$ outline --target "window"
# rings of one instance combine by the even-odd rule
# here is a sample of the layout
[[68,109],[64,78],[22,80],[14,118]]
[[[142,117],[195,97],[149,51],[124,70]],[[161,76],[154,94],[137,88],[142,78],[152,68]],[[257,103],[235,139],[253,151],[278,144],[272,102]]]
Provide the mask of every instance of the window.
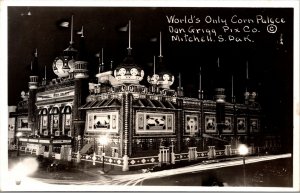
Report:
[[44,108],[39,111],[40,125],[40,133],[43,134],[45,130],[46,131],[47,130],[48,122],[48,112],[47,108]]
[[51,118],[51,134],[57,130],[59,130],[59,111],[58,107],[52,107],[49,114],[50,114]]
[[61,111],[62,115],[62,133],[68,135],[69,137],[69,133],[71,126],[71,117],[72,109],[71,107],[67,105],[66,107],[65,105],[64,109],[63,107]]

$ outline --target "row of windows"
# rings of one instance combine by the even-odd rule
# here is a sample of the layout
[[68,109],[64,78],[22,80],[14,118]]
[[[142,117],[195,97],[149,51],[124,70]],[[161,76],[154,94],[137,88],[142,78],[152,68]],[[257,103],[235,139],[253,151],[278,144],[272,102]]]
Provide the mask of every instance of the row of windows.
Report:
[[71,135],[70,131],[71,125],[71,108],[70,106],[66,106],[62,108],[61,109],[60,111],[58,107],[52,107],[49,111],[49,115],[48,113],[48,109],[45,108],[39,111],[39,124],[40,134],[47,136],[48,135],[53,134],[56,136],[62,135],[66,135],[70,136]]

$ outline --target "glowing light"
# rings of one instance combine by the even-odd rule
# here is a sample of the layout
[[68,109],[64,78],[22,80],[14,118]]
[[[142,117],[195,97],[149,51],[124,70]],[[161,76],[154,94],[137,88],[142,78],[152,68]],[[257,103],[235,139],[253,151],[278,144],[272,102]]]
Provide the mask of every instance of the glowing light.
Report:
[[245,156],[243,155],[247,155],[249,151],[247,146],[244,144],[240,144],[238,148],[239,154]]
[[103,145],[107,145],[108,143],[108,137],[106,136],[101,136],[99,139],[100,144]]
[[17,137],[21,137],[22,136],[22,132],[17,132],[16,135]]
[[14,179],[17,185],[19,185],[24,178],[29,175],[35,172],[38,168],[38,163],[35,158],[26,158],[22,161],[24,162],[19,162],[12,170],[12,174],[13,172]]

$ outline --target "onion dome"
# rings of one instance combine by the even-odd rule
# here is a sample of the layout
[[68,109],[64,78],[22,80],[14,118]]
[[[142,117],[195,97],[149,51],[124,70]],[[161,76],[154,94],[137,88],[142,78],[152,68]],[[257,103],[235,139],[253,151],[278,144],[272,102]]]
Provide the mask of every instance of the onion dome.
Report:
[[73,73],[75,66],[75,59],[78,53],[78,51],[74,48],[73,47],[74,42],[73,39],[73,17],[72,15],[71,26],[71,39],[69,47],[64,50],[62,55],[55,58],[55,59],[52,66],[54,72],[59,78],[68,77],[70,73]]
[[173,75],[174,74],[170,74],[172,73],[165,71],[161,71],[163,72],[158,73],[158,79],[157,83],[158,87],[165,89],[169,89],[172,84],[174,83],[174,79],[175,79]]
[[139,84],[139,82],[143,79],[144,75],[144,71],[136,64],[135,63],[133,58],[131,54],[132,49],[131,46],[131,22],[130,20],[128,25],[129,27],[129,47],[127,48],[128,52],[128,54],[120,65],[118,65],[114,71],[114,75],[117,80],[121,83],[126,84]]
[[143,79],[144,75],[144,71],[136,64],[135,63],[133,58],[131,54],[131,50],[129,48],[128,51],[128,55],[123,61],[120,65],[118,65],[114,71],[114,75],[116,79],[122,83],[133,84],[139,84],[139,82]]

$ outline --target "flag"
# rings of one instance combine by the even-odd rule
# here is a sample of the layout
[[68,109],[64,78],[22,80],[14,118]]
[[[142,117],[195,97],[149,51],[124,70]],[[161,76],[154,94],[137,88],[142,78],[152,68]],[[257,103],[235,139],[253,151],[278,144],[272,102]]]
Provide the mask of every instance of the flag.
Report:
[[70,19],[60,19],[60,20],[56,22],[57,27],[62,29],[65,28],[69,28],[70,26],[70,22],[71,24]]
[[95,57],[100,57],[100,52],[99,52],[95,54]]
[[157,42],[158,38],[156,37],[154,37],[150,39],[150,42]]
[[118,31],[126,32],[128,29],[128,23],[127,25],[119,28]]
[[77,35],[81,35],[81,37],[84,37],[83,25],[82,28],[79,30],[75,30]]

